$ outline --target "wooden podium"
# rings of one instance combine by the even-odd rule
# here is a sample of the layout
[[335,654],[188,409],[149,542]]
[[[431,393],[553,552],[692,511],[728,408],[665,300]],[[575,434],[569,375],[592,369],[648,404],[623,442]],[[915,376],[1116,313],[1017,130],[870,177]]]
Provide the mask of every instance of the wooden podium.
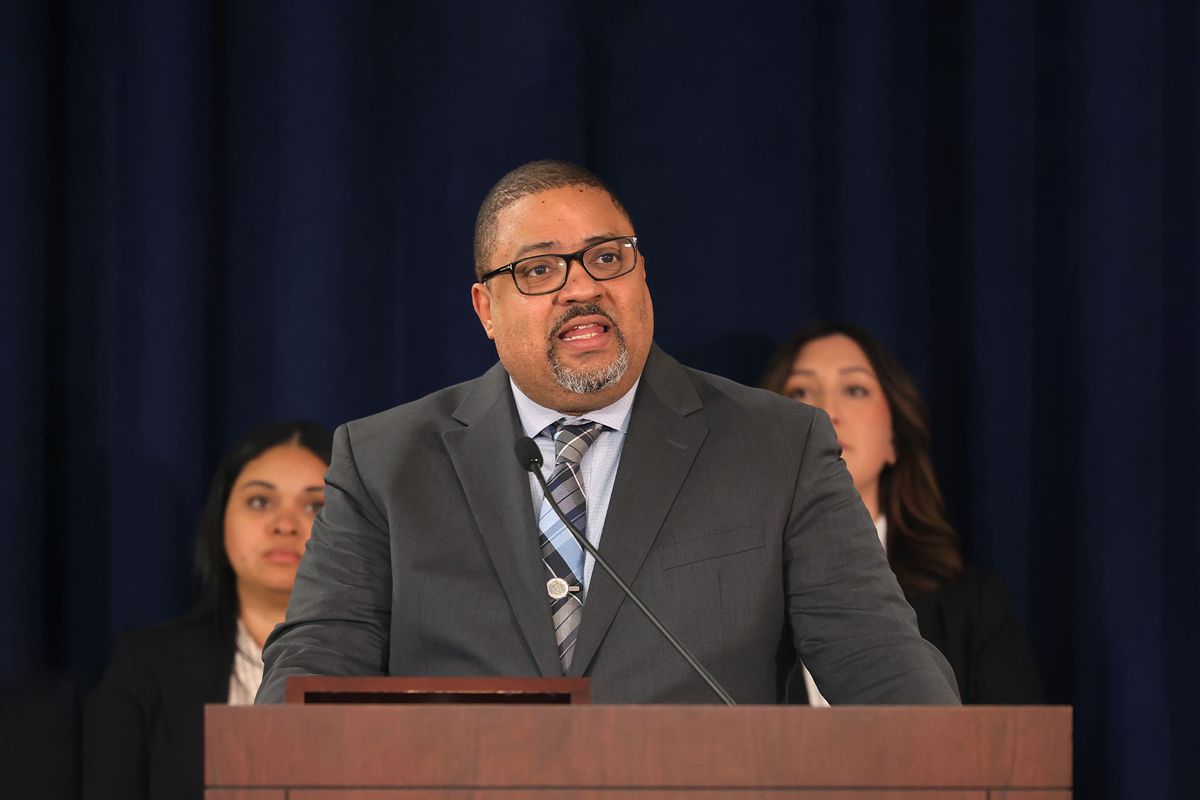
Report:
[[1066,800],[1071,797],[1071,709],[1067,707],[845,707],[830,709],[764,706],[631,706],[471,703],[420,705],[395,701],[368,705],[317,704],[238,707],[211,705],[206,708],[205,777],[207,800],[465,800],[469,798],[647,798],[655,800],[698,798],[824,798],[831,800],[930,798],[937,800]]

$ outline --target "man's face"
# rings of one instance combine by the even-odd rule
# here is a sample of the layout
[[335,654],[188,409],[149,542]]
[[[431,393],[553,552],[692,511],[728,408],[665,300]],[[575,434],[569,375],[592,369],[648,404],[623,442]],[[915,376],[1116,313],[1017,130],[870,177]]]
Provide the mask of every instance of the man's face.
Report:
[[[495,341],[499,358],[521,390],[538,404],[569,414],[581,414],[609,405],[627,392],[641,374],[653,337],[653,309],[645,277],[644,261],[639,254],[639,262],[632,272],[608,281],[594,281],[576,260],[571,263],[565,287],[555,293],[532,296],[520,294],[507,272],[472,287],[472,303],[488,337]],[[629,221],[604,191],[582,187],[563,187],[527,196],[502,209],[497,218],[497,243],[487,262],[489,270],[533,254],[576,252],[597,241],[635,233]]]

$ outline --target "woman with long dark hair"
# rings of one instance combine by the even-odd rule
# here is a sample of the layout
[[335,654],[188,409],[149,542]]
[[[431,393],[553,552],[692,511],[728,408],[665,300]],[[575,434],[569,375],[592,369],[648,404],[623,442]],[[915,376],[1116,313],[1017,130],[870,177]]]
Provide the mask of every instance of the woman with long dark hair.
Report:
[[158,799],[203,797],[203,706],[207,703],[252,704],[262,677],[261,647],[272,628],[283,620],[296,572],[316,514],[323,505],[323,475],[330,461],[332,434],[314,422],[274,422],[256,429],[234,445],[217,468],[206,501],[196,543],[194,604],[188,616],[161,625],[131,632],[117,640],[108,670],[87,701],[84,718],[84,798]]
[[[963,703],[988,704],[1040,703],[1041,684],[1031,650],[999,576],[964,566],[956,531],[948,520],[932,462],[929,415],[912,379],[891,354],[861,328],[844,324],[818,323],[796,334],[776,351],[763,376],[762,387],[823,409],[831,416],[850,475],[875,523],[891,567],[916,614],[922,635],[941,650],[954,669]],[[790,701],[825,704],[806,669],[797,669],[788,691]]]

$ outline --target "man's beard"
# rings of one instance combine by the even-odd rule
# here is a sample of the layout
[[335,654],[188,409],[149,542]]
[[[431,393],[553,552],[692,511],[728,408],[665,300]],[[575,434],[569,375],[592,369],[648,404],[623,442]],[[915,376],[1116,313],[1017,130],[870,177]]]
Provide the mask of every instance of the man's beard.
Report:
[[[548,338],[547,358],[551,366],[556,381],[560,387],[572,393],[587,394],[603,391],[615,385],[624,377],[629,365],[629,354],[623,334],[609,315],[593,303],[571,307],[553,326]],[[610,322],[610,331],[616,335],[618,347],[617,357],[609,364],[588,370],[569,369],[558,358],[556,334],[572,319],[590,315],[604,316]]]

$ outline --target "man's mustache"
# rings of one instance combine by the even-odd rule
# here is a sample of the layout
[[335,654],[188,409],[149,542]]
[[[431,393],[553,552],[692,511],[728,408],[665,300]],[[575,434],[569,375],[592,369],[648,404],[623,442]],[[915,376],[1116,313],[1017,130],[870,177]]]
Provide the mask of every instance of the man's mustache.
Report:
[[618,327],[611,315],[596,304],[590,303],[588,304],[572,306],[557,319],[549,331],[547,339],[551,342],[555,341],[557,332],[573,319],[584,316],[601,316],[608,320],[614,331],[619,333]]

